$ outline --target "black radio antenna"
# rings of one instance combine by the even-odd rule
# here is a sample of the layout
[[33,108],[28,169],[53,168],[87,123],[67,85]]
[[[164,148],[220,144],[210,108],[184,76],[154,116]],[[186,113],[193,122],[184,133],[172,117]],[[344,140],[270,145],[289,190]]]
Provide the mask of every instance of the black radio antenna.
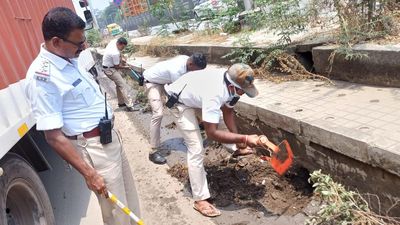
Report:
[[185,88],[187,85],[186,83],[184,86],[178,94],[178,98],[180,96],[182,92]]
[[105,119],[108,119],[108,115],[107,104],[107,94],[105,91]]

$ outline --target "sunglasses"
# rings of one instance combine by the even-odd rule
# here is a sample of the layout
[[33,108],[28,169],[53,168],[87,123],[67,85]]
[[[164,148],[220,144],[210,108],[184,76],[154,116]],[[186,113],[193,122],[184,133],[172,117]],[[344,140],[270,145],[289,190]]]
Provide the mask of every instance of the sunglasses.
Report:
[[79,49],[83,48],[86,41],[86,37],[85,36],[84,40],[78,43],[74,42],[64,38],[59,38],[62,39],[64,41],[74,45],[75,46]]

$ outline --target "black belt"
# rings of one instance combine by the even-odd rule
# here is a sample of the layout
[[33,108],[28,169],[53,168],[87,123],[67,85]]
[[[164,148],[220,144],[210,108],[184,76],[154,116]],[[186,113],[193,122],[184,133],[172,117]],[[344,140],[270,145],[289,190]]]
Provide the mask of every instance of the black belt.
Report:
[[105,69],[113,68],[115,67],[111,67],[101,66]]

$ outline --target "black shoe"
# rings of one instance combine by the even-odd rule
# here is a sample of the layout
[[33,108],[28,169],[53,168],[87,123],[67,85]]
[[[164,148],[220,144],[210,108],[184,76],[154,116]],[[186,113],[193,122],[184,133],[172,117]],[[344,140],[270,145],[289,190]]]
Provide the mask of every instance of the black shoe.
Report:
[[166,157],[164,157],[158,152],[154,152],[156,153],[149,154],[149,160],[156,164],[165,164],[167,162],[165,158]]
[[124,103],[122,104],[118,104],[118,107],[125,107],[127,105]]

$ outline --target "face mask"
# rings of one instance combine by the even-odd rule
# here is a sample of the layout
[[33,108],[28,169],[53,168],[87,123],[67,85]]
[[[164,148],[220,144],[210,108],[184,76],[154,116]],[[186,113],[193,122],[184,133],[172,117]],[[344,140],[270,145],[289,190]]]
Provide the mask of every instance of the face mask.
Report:
[[232,94],[229,90],[229,94],[230,96],[228,100],[225,104],[228,108],[233,108],[238,101],[239,101],[240,97],[241,96],[237,94],[236,89],[234,86],[233,90],[234,90]]

